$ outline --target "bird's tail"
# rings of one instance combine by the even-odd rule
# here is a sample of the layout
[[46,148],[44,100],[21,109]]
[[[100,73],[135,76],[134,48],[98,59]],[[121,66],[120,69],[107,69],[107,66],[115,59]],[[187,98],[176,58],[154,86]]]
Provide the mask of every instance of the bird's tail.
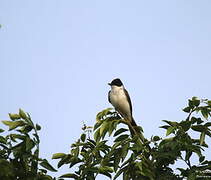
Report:
[[[134,137],[135,135],[139,135],[138,136],[143,144],[144,142],[145,144],[146,139],[145,139],[142,131],[140,130],[135,121],[133,118],[133,116],[130,122],[130,123],[132,127],[129,126],[129,129],[131,133],[131,136]],[[150,152],[151,148],[148,143],[147,148]]]
[[131,121],[131,125],[136,127],[137,125],[133,117],[132,117]]
[[139,130],[137,129],[139,129],[133,117],[132,116],[131,122],[130,120],[131,124],[132,127],[129,126],[129,130],[130,130],[132,136],[137,135],[141,138],[142,142],[144,142],[144,138],[145,139],[141,131]]
[[130,121],[130,123],[132,127],[129,126],[129,130],[130,130],[132,136],[134,136],[136,133],[136,129],[137,125],[133,117],[132,117]]

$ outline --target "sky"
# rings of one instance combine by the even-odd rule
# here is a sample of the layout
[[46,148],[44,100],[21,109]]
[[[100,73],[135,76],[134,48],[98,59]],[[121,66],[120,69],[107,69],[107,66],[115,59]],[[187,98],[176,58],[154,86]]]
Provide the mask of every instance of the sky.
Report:
[[[0,0],[0,80],[1,84],[0,103],[0,120],[8,119],[8,112],[15,113],[21,108],[30,113],[34,122],[43,126],[40,132],[41,144],[41,156],[50,160],[53,154],[59,152],[69,153],[71,144],[77,140],[82,132],[83,121],[88,125],[93,126],[95,122],[95,117],[98,112],[111,106],[107,100],[107,94],[109,90],[108,82],[117,77],[122,80],[131,97],[134,117],[137,123],[143,127],[145,136],[149,138],[153,135],[159,135],[165,137],[165,131],[158,127],[164,124],[163,119],[176,121],[183,120],[186,116],[181,109],[187,105],[187,99],[193,96],[211,99],[210,88],[211,48],[211,13],[210,9],[211,1],[207,0],[199,1],[193,0],[189,1],[175,0],[171,1],[163,0],[146,1],[138,0],[131,1],[121,0],[94,1],[46,0],[29,1],[25,0],[13,1]],[[67,170],[58,170],[60,175]],[[211,159],[211,154],[207,154]]]

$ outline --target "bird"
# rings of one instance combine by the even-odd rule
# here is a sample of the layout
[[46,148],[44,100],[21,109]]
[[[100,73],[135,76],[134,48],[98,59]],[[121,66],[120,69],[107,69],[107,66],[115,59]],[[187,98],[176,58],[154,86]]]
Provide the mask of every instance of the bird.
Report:
[[[132,112],[132,105],[130,97],[128,92],[125,88],[122,82],[119,78],[117,78],[110,81],[112,82],[107,84],[111,86],[111,90],[108,93],[108,100],[113,106],[118,113],[127,121],[134,127],[134,126],[138,126],[137,125],[133,117]],[[131,127],[129,126],[131,132],[133,136],[134,133],[134,130],[131,130]]]

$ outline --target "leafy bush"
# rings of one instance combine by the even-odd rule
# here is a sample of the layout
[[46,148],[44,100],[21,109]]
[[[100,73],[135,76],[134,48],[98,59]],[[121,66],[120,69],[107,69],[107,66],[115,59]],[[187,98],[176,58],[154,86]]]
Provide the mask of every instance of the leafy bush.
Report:
[[[167,124],[160,127],[166,130],[166,138],[162,138],[158,136],[153,136],[150,140],[146,140],[143,136],[141,127],[136,127],[137,134],[132,137],[128,132],[128,123],[119,117],[117,113],[109,109],[104,110],[97,115],[94,127],[94,137],[92,138],[86,136],[86,132],[81,135],[77,142],[72,145],[70,154],[58,153],[53,155],[53,159],[59,159],[58,167],[68,164],[70,168],[77,166],[77,171],[63,175],[59,178],[90,179],[96,179],[97,175],[101,174],[111,178],[115,179],[122,174],[123,179],[144,180],[163,180],[169,179],[174,180],[187,178],[190,179],[198,179],[207,177],[211,177],[211,161],[207,160],[202,151],[209,146],[205,143],[205,137],[211,137],[210,127],[211,123],[207,121],[210,117],[211,107],[211,101],[203,100],[194,97],[188,101],[188,106],[182,110],[188,114],[186,119],[178,122],[163,120]],[[184,161],[187,166],[185,167],[178,167],[179,173],[176,174],[170,166],[171,165],[175,164],[176,161]],[[198,161],[195,165],[191,162],[191,158],[194,153],[198,156]],[[199,138],[192,138],[193,133],[197,133]],[[112,136],[109,141],[108,140],[108,136]]]
[[[143,131],[141,127],[131,127],[130,123],[121,118],[116,112],[109,108],[97,114],[96,118],[96,122],[93,128],[84,125],[83,129],[84,131],[76,142],[72,144],[70,153],[55,153],[52,158],[58,160],[58,169],[65,165],[69,166],[70,172],[59,177],[59,180],[70,178],[80,180],[90,180],[97,179],[99,174],[106,176],[115,180],[122,175],[124,180],[164,180],[168,179],[175,180],[186,179],[190,180],[201,179],[211,179],[211,161],[206,158],[204,154],[204,149],[209,148],[205,140],[211,137],[210,121],[211,111],[211,101],[205,99],[203,100],[194,97],[188,100],[188,105],[182,110],[188,115],[185,119],[177,122],[166,120],[162,120],[165,124],[161,126],[166,132],[166,137],[164,138],[154,135],[148,141],[143,135]],[[29,114],[20,109],[18,114],[9,114],[11,120],[2,122],[9,127],[9,132],[5,133],[3,129],[0,129],[1,136],[0,137],[0,179],[7,180],[50,180],[55,179],[48,175],[48,171],[57,171],[46,160],[39,157],[39,139],[38,132],[41,128],[38,124],[34,125]],[[176,166],[178,161],[184,161],[187,167],[177,167],[177,173],[173,170],[172,165]],[[130,134],[129,128],[135,128],[135,135]],[[198,157],[198,161],[192,159],[194,155]],[[92,137],[92,128],[94,132]]]
[[[39,156],[39,147],[40,139],[39,141],[38,131],[42,128],[38,124],[34,125],[29,114],[26,114],[23,110],[19,109],[19,114],[9,114],[10,120],[1,122],[9,127],[9,134],[4,136],[0,136],[0,179],[3,180],[52,180],[53,178],[47,174],[47,170],[56,171],[48,162],[46,159],[41,159]],[[2,133],[5,131],[2,129],[0,131]]]

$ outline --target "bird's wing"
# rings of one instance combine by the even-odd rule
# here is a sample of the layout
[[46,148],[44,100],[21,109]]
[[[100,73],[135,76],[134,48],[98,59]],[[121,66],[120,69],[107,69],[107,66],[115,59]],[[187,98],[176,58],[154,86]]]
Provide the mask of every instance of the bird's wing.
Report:
[[108,100],[111,104],[110,96],[110,92],[112,91],[109,91],[108,94]]
[[125,88],[124,91],[127,98],[127,100],[129,103],[131,115],[132,117],[132,105],[130,97],[128,92]]

